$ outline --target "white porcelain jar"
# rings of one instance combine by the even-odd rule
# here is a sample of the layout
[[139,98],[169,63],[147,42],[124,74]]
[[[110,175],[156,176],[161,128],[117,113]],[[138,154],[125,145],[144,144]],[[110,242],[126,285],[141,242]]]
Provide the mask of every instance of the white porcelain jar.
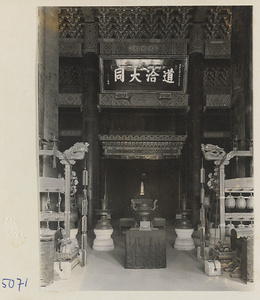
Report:
[[239,196],[236,200],[236,207],[239,209],[245,209],[246,207],[246,200],[243,196]]
[[250,196],[249,198],[248,196],[247,202],[247,206],[245,206],[249,209],[253,209],[254,207],[254,196]]
[[226,207],[229,208],[234,208],[236,206],[236,202],[233,196],[230,194],[230,195],[226,197],[225,204]]
[[231,236],[231,230],[235,228],[235,225],[231,223],[229,224],[227,224],[225,230],[226,237],[227,236]]

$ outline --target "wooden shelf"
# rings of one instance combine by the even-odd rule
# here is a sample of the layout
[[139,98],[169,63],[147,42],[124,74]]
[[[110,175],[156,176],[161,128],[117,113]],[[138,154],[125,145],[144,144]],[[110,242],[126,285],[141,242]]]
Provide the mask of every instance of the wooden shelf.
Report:
[[63,178],[57,178],[45,177],[41,177],[39,178],[40,188],[40,192],[44,192],[65,193],[65,179]]
[[46,222],[53,221],[64,221],[65,219],[65,213],[63,212],[60,213],[51,211],[52,212],[41,212],[40,215],[40,221],[48,221]]
[[240,212],[242,213],[235,212],[233,213],[225,213],[225,220],[228,221],[253,221],[254,219],[254,215],[251,211],[251,213]]
[[252,177],[245,177],[243,178],[226,179],[225,182],[225,190],[229,191],[230,189],[235,191],[240,189],[243,191],[252,191],[254,186],[253,179]]
[[[253,184],[253,178],[251,177],[248,177],[244,178],[239,178],[229,179],[225,180],[225,197],[228,197],[229,193],[233,195],[235,199],[241,195],[246,199],[253,195],[254,191]],[[226,207],[225,216],[225,221],[239,222],[250,222],[254,221],[254,216],[253,209],[251,210],[247,209],[249,208],[241,209],[241,212],[238,212],[239,209],[235,208],[236,211],[232,212],[232,209],[227,209]],[[247,211],[249,210],[250,212]]]

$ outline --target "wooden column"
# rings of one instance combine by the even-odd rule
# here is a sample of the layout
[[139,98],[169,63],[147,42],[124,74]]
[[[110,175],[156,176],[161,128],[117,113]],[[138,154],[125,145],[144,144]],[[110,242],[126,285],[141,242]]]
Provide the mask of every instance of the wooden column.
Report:
[[72,166],[70,166],[75,164],[75,161],[71,161],[61,160],[61,162],[64,166],[65,164],[65,210],[64,215],[65,213],[65,218],[64,225],[66,233],[66,239],[70,240],[70,206],[71,180],[71,176]]
[[200,189],[200,179],[201,157],[202,157],[201,150],[202,124],[203,102],[203,58],[204,54],[203,39],[203,31],[201,23],[195,23],[191,31],[190,49],[189,51],[190,55],[189,70],[189,84],[190,104],[189,127],[189,134],[191,146],[189,155],[191,159],[191,186],[189,200],[192,210],[192,224],[195,229],[199,220]]
[[[45,56],[44,45],[45,33],[44,35],[45,30],[44,25],[45,27],[45,9],[46,8],[42,7],[38,9],[38,53],[37,57],[38,67],[38,119],[39,129],[38,127],[39,132],[38,133],[41,138],[44,136],[44,70]],[[40,175],[42,176],[42,172]]]
[[225,162],[224,162],[220,165],[219,170],[219,188],[220,186],[219,195],[219,200],[220,218],[219,223],[220,233],[220,237],[222,241],[225,239]]
[[[243,147],[249,148],[249,142],[253,137],[252,104],[252,7],[234,6],[232,9],[232,28],[231,51],[232,83],[232,98],[231,121],[231,129],[233,137],[237,136],[238,140],[246,141],[245,145],[240,143],[238,150],[244,150]],[[234,177],[243,177],[252,176],[252,158],[239,157],[237,163],[232,162],[232,164],[234,169],[233,174]]]
[[99,74],[98,51],[98,41],[97,43],[98,34],[97,25],[94,21],[93,13],[91,9],[86,9],[85,14],[85,33],[83,55],[84,88],[83,97],[83,141],[89,143],[89,151],[87,157],[87,167],[89,174],[88,190],[87,194],[88,198],[88,228],[90,229],[94,226],[93,222],[94,214],[94,208],[97,208],[99,200],[99,151],[98,128],[98,111],[97,107],[98,103]]
[[[59,38],[58,23],[58,8],[52,7],[46,7],[42,8],[39,8],[38,17],[39,15],[39,21],[38,25],[39,31],[38,45],[39,49],[38,54],[38,75],[39,81],[38,107],[39,129],[39,137],[48,140],[58,136],[58,76],[59,54],[58,42]],[[42,166],[40,166],[40,176],[51,177],[56,176],[56,172],[53,168],[49,158],[44,157]],[[49,149],[53,148],[51,144]]]

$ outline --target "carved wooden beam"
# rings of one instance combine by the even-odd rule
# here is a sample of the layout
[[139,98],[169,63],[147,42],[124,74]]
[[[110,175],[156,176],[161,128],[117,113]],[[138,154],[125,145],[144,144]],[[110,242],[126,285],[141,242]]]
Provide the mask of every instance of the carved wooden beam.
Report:
[[59,56],[62,57],[82,57],[83,55],[82,53],[83,39],[79,39],[71,38],[61,39],[60,37],[59,42]]
[[149,108],[167,108],[171,109],[175,108],[178,109],[182,109],[184,108],[187,112],[189,109],[188,100],[190,96],[186,94],[168,93],[162,93],[158,92],[158,93],[141,94],[127,93],[105,93],[99,95],[99,107],[102,108],[137,108],[135,107],[142,108],[140,107]]
[[181,155],[181,151],[185,142],[187,135],[100,135],[99,138],[102,143],[103,148],[105,157],[109,158],[128,159],[149,159],[153,160],[160,159],[170,159],[177,158]]
[[59,93],[58,95],[59,107],[78,107],[82,105],[83,99],[83,94],[75,93]]
[[221,108],[226,109],[231,107],[231,98],[230,94],[221,94],[223,95],[215,94],[210,94],[212,95],[207,95],[205,96],[206,100],[206,104],[204,107],[204,111],[206,111],[206,109],[217,109]]
[[221,131],[223,132],[217,131],[219,132],[213,131],[209,132],[204,132],[203,135],[204,138],[213,138],[211,139],[218,138],[230,138],[230,132],[226,131],[228,132]]

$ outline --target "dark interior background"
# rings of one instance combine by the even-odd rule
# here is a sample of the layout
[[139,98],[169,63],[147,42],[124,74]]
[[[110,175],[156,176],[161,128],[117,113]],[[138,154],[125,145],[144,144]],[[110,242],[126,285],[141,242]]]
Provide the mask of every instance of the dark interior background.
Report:
[[[144,173],[146,174],[144,181],[146,197],[152,199],[158,199],[158,203],[159,214],[166,219],[172,219],[175,215],[175,210],[179,208],[179,162],[176,160],[160,160],[156,161],[148,160],[127,160],[107,159],[105,162],[106,167],[107,187],[107,195],[109,200],[108,204],[109,208],[113,209],[113,213],[112,218],[116,219],[127,216],[127,210],[131,203],[131,198],[138,198],[140,194],[141,174]],[[104,191],[104,184],[101,183],[102,188]]]

